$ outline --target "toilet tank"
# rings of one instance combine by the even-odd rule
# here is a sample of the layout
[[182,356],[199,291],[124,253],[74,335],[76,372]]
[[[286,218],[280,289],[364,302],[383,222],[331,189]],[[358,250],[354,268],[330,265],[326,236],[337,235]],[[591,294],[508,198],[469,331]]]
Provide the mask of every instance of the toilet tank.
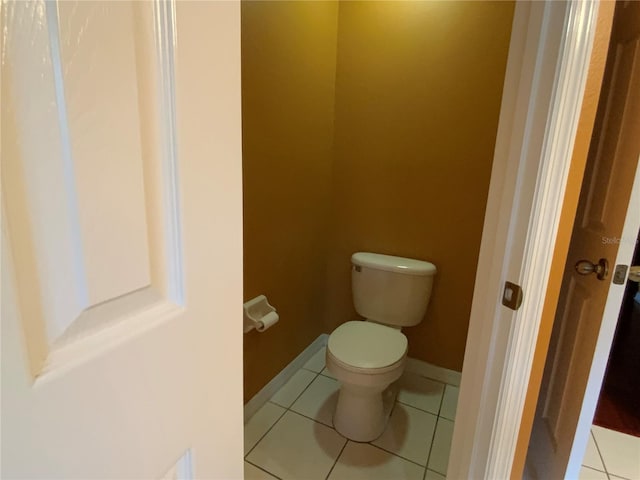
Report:
[[417,325],[424,318],[430,298],[436,268],[432,263],[420,260],[365,252],[359,252],[352,255],[352,291],[355,309],[362,317],[387,325],[401,327]]

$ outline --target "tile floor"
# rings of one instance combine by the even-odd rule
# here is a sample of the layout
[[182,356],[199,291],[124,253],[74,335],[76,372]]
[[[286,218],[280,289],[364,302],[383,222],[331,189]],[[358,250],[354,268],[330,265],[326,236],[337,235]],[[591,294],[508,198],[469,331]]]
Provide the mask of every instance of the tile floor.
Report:
[[457,401],[458,387],[406,372],[400,381],[400,390],[386,430],[381,437],[369,443],[350,442],[332,428],[332,416],[340,386],[324,366],[325,351],[323,347],[245,424],[245,479],[287,479],[302,480],[325,479],[363,480],[392,479],[441,480],[445,479]]
[[591,436],[588,443],[579,476],[579,480],[615,480],[619,479],[640,480],[640,438],[593,425],[591,432]]

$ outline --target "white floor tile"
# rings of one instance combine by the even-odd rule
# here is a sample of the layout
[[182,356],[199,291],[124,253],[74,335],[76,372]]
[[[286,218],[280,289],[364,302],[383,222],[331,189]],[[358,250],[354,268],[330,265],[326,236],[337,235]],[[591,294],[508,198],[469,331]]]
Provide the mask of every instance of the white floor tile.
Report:
[[353,442],[349,441],[327,480],[404,480],[422,480],[424,468],[367,444]]
[[288,411],[256,446],[248,456],[247,460],[263,469],[284,480],[289,479],[296,480],[305,479],[310,480],[326,478],[336,459],[339,455],[346,440],[334,430],[290,411]]
[[337,378],[325,367],[321,372],[322,375],[335,379]]
[[277,404],[288,408],[312,381],[317,374],[307,370],[301,369],[294,374],[289,381],[274,394],[270,401]]
[[454,422],[443,418],[439,418],[437,424],[428,464],[428,469],[432,470],[445,476],[446,474],[452,438]]
[[430,446],[437,420],[436,416],[404,404],[396,403],[383,435],[371,443],[426,467]]
[[287,410],[280,406],[267,402],[251,417],[244,427],[244,449],[245,455],[251,450],[260,439],[276,422],[284,413]]
[[590,433],[588,442],[583,460],[582,465],[598,470],[604,471],[605,469],[599,454],[591,432]]
[[606,469],[610,474],[633,480],[640,479],[640,438],[607,429],[597,426],[593,426],[592,430]]
[[607,475],[605,472],[589,468],[589,467],[582,466],[580,470],[578,480],[609,480]]
[[277,478],[256,467],[245,461],[244,464],[244,480],[277,480]]
[[446,480],[445,476],[431,470],[427,470],[425,475],[424,480]]
[[440,416],[446,418],[450,420],[455,420],[455,417],[459,392],[459,387],[454,386],[450,385],[445,386],[444,394],[440,411]]
[[306,390],[295,402],[290,408],[294,411],[320,422],[331,427],[333,426],[333,416],[336,405],[340,383],[333,379],[321,375],[316,377]]
[[399,381],[399,389],[397,401],[438,415],[444,391],[444,384],[421,376],[411,372],[405,372]]
[[318,352],[316,352],[310,360],[306,362],[303,368],[314,372],[319,373],[325,368],[325,363],[326,347],[322,347]]

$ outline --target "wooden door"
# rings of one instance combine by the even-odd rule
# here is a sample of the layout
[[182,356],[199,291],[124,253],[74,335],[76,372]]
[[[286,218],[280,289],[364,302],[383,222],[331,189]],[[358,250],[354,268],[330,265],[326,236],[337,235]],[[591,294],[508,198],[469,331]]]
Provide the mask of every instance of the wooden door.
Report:
[[[638,229],[640,206],[629,203],[640,151],[640,2],[620,2],[617,6],[603,87],[572,237],[538,404],[528,459],[538,478],[575,478],[586,443],[586,436],[597,398],[586,398],[588,383],[594,381],[593,371],[603,371],[607,356],[596,355],[596,347],[602,339],[603,315],[615,323],[617,316],[615,309],[605,315],[606,302],[620,304],[624,285],[612,285],[615,262],[630,264],[633,248],[626,248],[628,258],[620,259],[617,252],[621,242],[627,241],[623,236],[623,229]],[[577,272],[575,266],[581,259],[596,263],[602,258],[608,262],[609,273],[600,280],[595,273],[582,275]],[[591,418],[583,413],[588,402],[591,409]]]
[[2,478],[150,479],[155,478],[242,478],[242,258],[239,4],[221,3],[36,1],[2,2],[2,107]]

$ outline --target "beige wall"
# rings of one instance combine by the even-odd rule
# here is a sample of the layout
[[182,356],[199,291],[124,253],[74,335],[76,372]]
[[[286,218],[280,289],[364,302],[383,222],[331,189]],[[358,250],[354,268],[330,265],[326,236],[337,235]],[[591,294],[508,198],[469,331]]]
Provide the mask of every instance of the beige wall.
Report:
[[261,335],[254,331],[246,335],[244,347],[245,399],[249,399],[319,335],[324,331],[321,318],[323,298],[332,158],[334,87],[338,4],[328,2],[242,2],[243,179],[244,185],[244,300],[264,293],[278,310],[282,321]]
[[356,316],[351,302],[349,257],[353,251],[365,250],[428,259],[437,265],[439,271],[427,317],[421,325],[407,330],[411,356],[451,369],[461,369],[491,166],[514,4],[499,2],[395,2],[305,2],[242,2],[245,300],[264,292],[280,312],[281,323],[261,335],[253,332],[245,336],[245,399],[249,399],[317,336]]
[[331,238],[327,280],[327,309],[325,319],[327,331],[354,317],[350,293],[350,254],[362,250],[426,259],[439,268],[427,316],[420,325],[407,330],[411,356],[454,370],[461,370],[494,147],[514,4],[503,2],[343,2],[340,7],[338,41]]

